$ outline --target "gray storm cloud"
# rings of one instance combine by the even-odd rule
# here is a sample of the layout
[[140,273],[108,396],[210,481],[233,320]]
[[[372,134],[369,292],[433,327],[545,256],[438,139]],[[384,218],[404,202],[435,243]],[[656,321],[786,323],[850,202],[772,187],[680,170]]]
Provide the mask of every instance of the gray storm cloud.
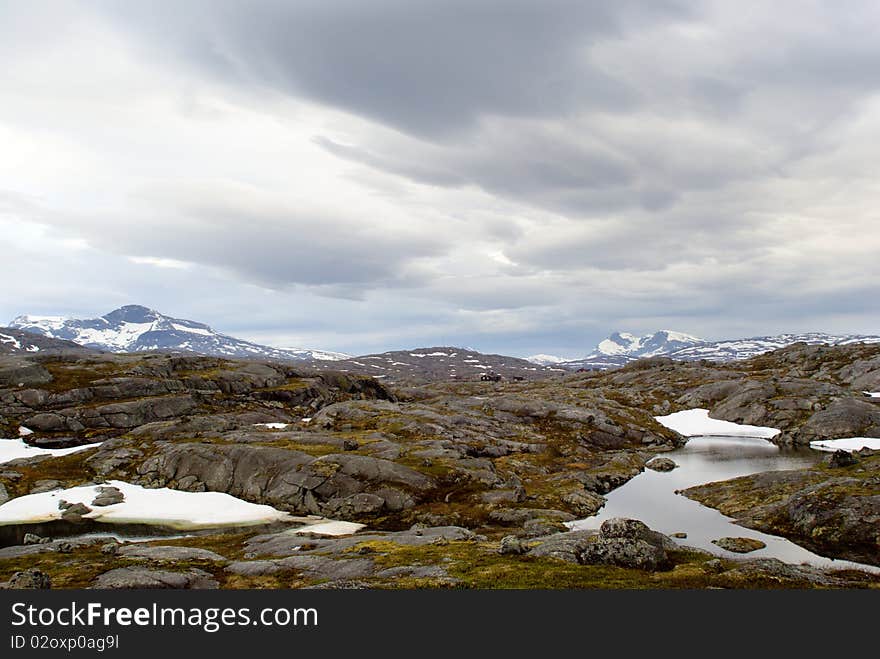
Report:
[[[81,298],[84,312],[105,312],[104,300],[145,302],[219,325],[282,341],[332,339],[325,347],[355,352],[437,341],[479,344],[496,351],[583,353],[609,330],[652,331],[662,326],[714,337],[786,330],[880,331],[880,311],[869,301],[879,246],[876,142],[880,135],[879,10],[876,3],[730,2],[716,1],[325,0],[281,1],[182,0],[170,4],[95,1],[0,5],[0,53],[12,64],[0,72],[0,223],[22,285],[0,304],[0,312],[52,311],[51,306]],[[225,288],[223,308],[204,302],[218,286]],[[102,280],[87,270],[91,262],[115,272]],[[259,307],[270,299],[273,315]]]

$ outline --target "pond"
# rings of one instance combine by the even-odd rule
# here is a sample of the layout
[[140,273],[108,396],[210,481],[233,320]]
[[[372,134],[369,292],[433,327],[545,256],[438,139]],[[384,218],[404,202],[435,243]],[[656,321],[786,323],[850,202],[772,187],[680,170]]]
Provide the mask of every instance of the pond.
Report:
[[[782,448],[762,439],[753,438],[713,436],[691,438],[684,447],[662,455],[674,460],[679,466],[671,472],[656,472],[648,469],[608,495],[606,504],[598,515],[570,523],[571,529],[597,529],[605,520],[617,517],[639,519],[653,529],[668,534],[683,532],[688,538],[675,540],[682,545],[704,549],[722,557],[775,558],[788,563],[808,563],[819,567],[877,569],[846,561],[822,557],[785,539],[736,525],[731,518],[674,492],[693,486],[761,472],[796,469],[811,466],[828,455],[815,450]],[[744,555],[731,553],[716,546],[710,542],[723,537],[746,537],[761,540],[768,547]]]

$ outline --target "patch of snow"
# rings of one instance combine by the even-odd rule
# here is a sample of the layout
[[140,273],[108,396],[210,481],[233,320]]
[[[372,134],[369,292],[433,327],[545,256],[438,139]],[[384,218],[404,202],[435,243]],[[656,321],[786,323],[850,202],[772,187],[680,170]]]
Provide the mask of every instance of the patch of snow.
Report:
[[660,424],[687,437],[704,436],[723,436],[750,437],[770,439],[781,433],[780,429],[732,423],[727,421],[713,419],[709,417],[709,410],[697,408],[654,418]]
[[310,417],[305,417],[301,419],[301,422],[306,424],[310,422],[311,422],[312,418]]
[[812,441],[810,444],[811,448],[826,451],[834,451],[838,450],[853,451],[857,451],[866,448],[874,450],[880,450],[880,438],[873,438],[855,437],[853,438],[844,438],[833,440],[824,440]]
[[158,322],[154,321],[146,323],[121,322],[117,328],[104,330],[89,328],[84,328],[79,331],[76,341],[81,344],[98,344],[110,346],[116,349],[123,350],[134,344],[141,335],[158,328]]
[[694,336],[679,332],[668,330],[662,330],[662,332],[666,334],[668,340],[672,341],[688,343],[702,343],[703,339]]
[[878,398],[880,398],[880,392],[863,392],[866,394],[871,397]]
[[[250,503],[224,493],[214,492],[183,492],[166,488],[150,489],[120,481],[110,481],[109,485],[118,488],[126,499],[118,504],[94,508],[82,517],[104,523],[136,523],[169,526],[178,529],[190,529],[257,524],[294,519],[291,515],[268,506]],[[35,523],[60,519],[62,512],[57,506],[62,499],[70,503],[82,503],[90,507],[98,492],[98,486],[90,485],[17,497],[0,506],[0,524]]]
[[329,520],[306,525],[302,527],[291,530],[287,532],[292,535],[305,534],[305,533],[317,535],[330,536],[336,536],[351,535],[364,528],[364,524],[342,521]]
[[172,327],[177,330],[190,333],[203,335],[208,336],[213,336],[216,334],[214,332],[208,329],[195,327],[191,327],[183,325],[176,323],[171,323]]
[[263,427],[271,429],[281,429],[285,428],[290,424],[278,422],[272,422],[270,423],[258,423],[253,425],[256,427]]
[[19,349],[21,348],[20,342],[14,337],[8,335],[0,334],[0,343],[12,344],[14,348]]
[[553,355],[543,354],[538,354],[524,358],[529,362],[544,366],[546,365],[563,363],[569,361],[568,359]]
[[10,325],[12,326],[36,324],[43,326],[44,329],[52,329],[56,330],[62,328],[64,324],[70,318],[58,316],[23,315],[15,318]]
[[67,455],[81,451],[98,447],[100,443],[89,444],[87,445],[67,448],[55,449],[34,447],[27,444],[21,439],[0,439],[0,464],[21,458],[27,458],[46,455],[53,456],[60,456]]
[[24,437],[33,434],[32,430],[26,427],[22,426],[20,426],[18,431],[19,437]]

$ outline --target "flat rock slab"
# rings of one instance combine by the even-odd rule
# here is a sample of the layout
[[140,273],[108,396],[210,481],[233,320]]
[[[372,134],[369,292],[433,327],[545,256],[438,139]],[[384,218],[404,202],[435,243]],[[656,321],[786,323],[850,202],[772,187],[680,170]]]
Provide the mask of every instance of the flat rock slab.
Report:
[[712,543],[725,550],[737,553],[749,553],[766,547],[765,543],[756,539],[741,537],[725,537],[712,541]]
[[98,543],[104,540],[96,538],[85,538],[75,539],[71,538],[69,539],[61,539],[43,543],[26,545],[17,545],[0,548],[0,559],[11,559],[43,553],[58,552],[65,549],[70,550]]
[[150,546],[128,545],[119,548],[118,555],[127,558],[145,559],[155,561],[179,561],[200,560],[224,562],[228,560],[223,556],[206,549],[180,546]]
[[310,538],[297,534],[296,530],[256,536],[247,540],[245,544],[246,551],[253,556],[289,556],[293,554],[301,554],[306,548],[319,550],[324,553],[333,554],[340,554],[364,542],[379,541],[408,546],[428,545],[437,542],[469,541],[479,539],[477,535],[465,528],[453,526],[415,528],[401,532],[361,534],[338,538]]
[[192,569],[185,572],[179,572],[136,567],[126,567],[112,570],[101,575],[96,579],[91,588],[98,589],[217,589],[220,585],[210,574],[202,570]]
[[370,576],[374,574],[375,570],[374,562],[368,558],[341,559],[337,560],[326,556],[304,555],[271,560],[237,561],[227,566],[226,571],[230,573],[245,576],[260,576],[274,574],[287,571],[295,571],[310,579],[336,581]]

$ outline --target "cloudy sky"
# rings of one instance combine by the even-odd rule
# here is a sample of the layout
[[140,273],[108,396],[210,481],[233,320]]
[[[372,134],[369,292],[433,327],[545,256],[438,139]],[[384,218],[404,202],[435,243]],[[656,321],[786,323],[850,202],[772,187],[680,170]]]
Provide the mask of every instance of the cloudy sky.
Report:
[[873,2],[626,0],[178,0],[163,2],[0,0],[0,245],[4,277],[0,322],[24,313],[93,317],[133,302],[263,343],[361,353],[422,345],[459,345],[518,355],[546,352],[576,357],[613,330],[647,332],[667,327],[712,339],[806,330],[880,333],[880,39],[880,4]]

